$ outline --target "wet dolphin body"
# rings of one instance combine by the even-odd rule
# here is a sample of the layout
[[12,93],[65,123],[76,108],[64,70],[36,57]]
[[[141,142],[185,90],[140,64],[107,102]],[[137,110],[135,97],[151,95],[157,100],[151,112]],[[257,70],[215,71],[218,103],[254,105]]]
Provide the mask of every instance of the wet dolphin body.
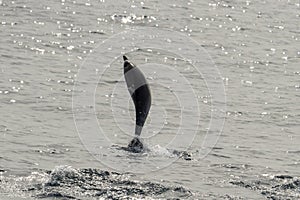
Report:
[[142,130],[150,109],[151,103],[151,94],[149,86],[142,72],[135,65],[128,61],[128,58],[125,56],[123,56],[124,62],[124,74],[128,90],[130,94],[135,106],[136,116],[135,137],[134,138],[129,144],[128,146],[128,150],[134,152],[139,152],[143,151],[143,144],[140,140],[139,137],[141,134]]

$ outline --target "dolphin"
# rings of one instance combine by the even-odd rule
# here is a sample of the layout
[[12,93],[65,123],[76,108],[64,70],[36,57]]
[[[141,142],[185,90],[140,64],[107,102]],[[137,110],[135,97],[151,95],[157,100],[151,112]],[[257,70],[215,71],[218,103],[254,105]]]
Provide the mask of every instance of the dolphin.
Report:
[[128,90],[133,101],[135,106],[136,116],[135,135],[132,141],[128,145],[128,150],[134,152],[140,152],[144,150],[143,144],[140,139],[141,132],[148,115],[151,105],[151,93],[149,85],[146,79],[141,70],[128,60],[128,59],[124,54],[123,58],[124,62],[124,75]]

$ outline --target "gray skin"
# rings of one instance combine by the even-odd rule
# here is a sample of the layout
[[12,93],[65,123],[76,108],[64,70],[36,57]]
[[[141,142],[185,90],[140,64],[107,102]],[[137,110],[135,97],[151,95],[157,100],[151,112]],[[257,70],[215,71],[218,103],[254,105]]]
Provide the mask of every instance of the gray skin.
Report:
[[134,138],[129,144],[128,146],[128,150],[134,152],[139,152],[143,151],[143,144],[139,138],[141,134],[142,130],[143,127],[149,112],[151,105],[151,94],[149,86],[143,74],[135,65],[128,61],[127,57],[123,55],[124,63],[124,74],[128,90],[130,94],[135,106],[136,116],[135,137]]

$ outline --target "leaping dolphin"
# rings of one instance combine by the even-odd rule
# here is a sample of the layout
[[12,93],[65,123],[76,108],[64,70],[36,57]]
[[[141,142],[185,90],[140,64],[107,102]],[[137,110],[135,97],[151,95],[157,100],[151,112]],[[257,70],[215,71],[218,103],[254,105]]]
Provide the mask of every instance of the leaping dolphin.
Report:
[[127,149],[133,152],[139,152],[143,151],[143,144],[139,138],[141,134],[142,130],[143,127],[149,112],[151,105],[151,94],[150,89],[145,77],[139,68],[135,66],[135,65],[128,61],[128,59],[124,54],[123,58],[124,62],[124,74],[128,90],[134,103],[135,107],[136,114],[136,118],[135,135],[134,139],[130,142]]

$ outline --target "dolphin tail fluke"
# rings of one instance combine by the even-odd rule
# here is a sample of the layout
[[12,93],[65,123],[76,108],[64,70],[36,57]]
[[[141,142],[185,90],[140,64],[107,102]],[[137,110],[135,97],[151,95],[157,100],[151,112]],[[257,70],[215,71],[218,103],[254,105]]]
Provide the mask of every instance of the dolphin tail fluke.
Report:
[[128,145],[128,150],[134,153],[138,153],[143,152],[144,148],[144,146],[142,142],[138,137],[134,137]]

